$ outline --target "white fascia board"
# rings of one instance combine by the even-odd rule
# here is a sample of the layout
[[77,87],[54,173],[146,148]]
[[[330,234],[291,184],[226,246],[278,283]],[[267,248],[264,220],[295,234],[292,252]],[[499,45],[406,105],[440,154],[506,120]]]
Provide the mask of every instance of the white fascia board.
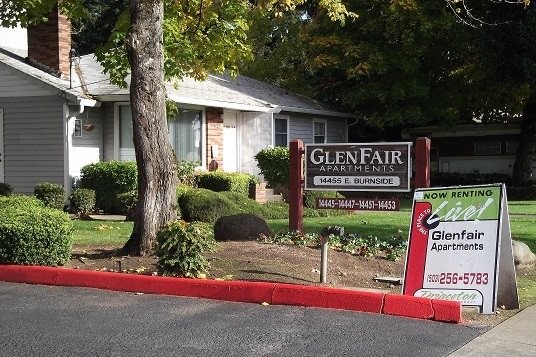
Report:
[[308,114],[314,115],[329,116],[347,118],[359,118],[359,116],[355,114],[347,113],[332,111],[328,111],[311,109],[295,107],[283,106],[275,106],[272,111],[273,113],[288,112]]
[[245,111],[260,112],[269,113],[267,112],[272,112],[272,108],[268,106],[252,105],[237,103],[205,99],[192,98],[168,94],[168,98],[179,104],[198,105],[196,106],[212,107]]

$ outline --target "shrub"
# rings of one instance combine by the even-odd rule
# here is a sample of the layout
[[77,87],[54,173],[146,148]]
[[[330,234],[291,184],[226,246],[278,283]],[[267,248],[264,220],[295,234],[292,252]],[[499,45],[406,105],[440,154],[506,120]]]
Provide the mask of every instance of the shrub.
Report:
[[0,263],[35,265],[63,265],[70,257],[71,252],[73,227],[70,219],[65,213],[52,209],[34,206],[0,209]]
[[118,213],[120,209],[117,199],[118,194],[125,193],[137,189],[137,168],[135,162],[107,161],[105,162],[100,162],[84,166],[81,170],[80,188],[83,188],[95,190],[96,196],[96,206],[100,209],[108,213]]
[[193,189],[187,191],[179,197],[178,201],[181,213],[183,219],[190,222],[197,221],[212,223],[214,223],[220,216],[241,213],[237,205],[228,198],[221,194],[205,189]]
[[271,187],[288,187],[289,182],[290,162],[290,158],[289,149],[286,147],[276,147],[272,148],[267,148],[263,149],[258,153],[254,157],[261,172],[268,185]]
[[131,190],[131,191],[120,193],[116,197],[116,209],[117,213],[124,214],[127,216],[127,219],[133,219],[137,204],[138,194],[137,190]]
[[304,191],[304,207],[311,208],[316,208],[316,199],[319,198],[333,198],[340,197],[336,191],[326,191],[306,190],[308,191]]
[[199,173],[196,180],[198,188],[203,188],[217,192],[227,191],[236,192],[248,196],[249,194],[249,185],[251,180],[251,176],[247,174],[234,172],[228,172],[216,171],[214,172],[209,172]]
[[95,191],[90,189],[77,188],[73,191],[69,197],[69,200],[71,211],[82,215],[86,215],[92,212],[95,206]]
[[35,208],[43,208],[45,207],[42,201],[33,196],[21,195],[11,195],[13,196],[0,197],[0,209],[14,208],[18,208],[22,210],[27,210]]
[[503,183],[509,184],[510,180],[509,176],[505,174],[495,173],[468,173],[452,172],[448,173],[444,172],[431,172],[431,187],[443,187],[454,186],[473,185]]
[[199,167],[199,162],[193,161],[188,161],[184,160],[177,163],[177,170],[179,183],[185,185],[193,187],[195,183],[195,170],[198,165]]
[[47,182],[42,182],[37,185],[34,190],[34,194],[39,200],[43,202],[46,207],[48,207],[62,210],[64,205],[64,191],[63,186],[58,184]]
[[204,254],[212,249],[215,243],[212,229],[208,224],[200,222],[187,223],[183,221],[176,221],[169,224],[159,231],[156,238],[157,244],[155,253],[158,258],[157,265],[158,272],[163,275],[176,276],[196,277],[201,273],[205,272],[209,265],[209,263]]
[[6,183],[0,182],[0,196],[9,196],[12,194],[13,190],[12,186]]
[[519,186],[511,187],[507,187],[507,196],[509,200],[536,200],[536,182],[532,182],[525,186],[521,187]]

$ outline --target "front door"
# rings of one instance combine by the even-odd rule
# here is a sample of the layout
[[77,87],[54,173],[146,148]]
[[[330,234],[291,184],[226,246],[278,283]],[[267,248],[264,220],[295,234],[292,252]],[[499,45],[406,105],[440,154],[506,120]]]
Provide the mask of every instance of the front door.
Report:
[[3,120],[3,109],[0,109],[0,182],[4,182],[4,142],[3,127],[4,129]]
[[236,172],[237,170],[237,112],[231,111],[225,111],[223,118],[223,148],[222,152],[223,166],[223,170],[229,172]]

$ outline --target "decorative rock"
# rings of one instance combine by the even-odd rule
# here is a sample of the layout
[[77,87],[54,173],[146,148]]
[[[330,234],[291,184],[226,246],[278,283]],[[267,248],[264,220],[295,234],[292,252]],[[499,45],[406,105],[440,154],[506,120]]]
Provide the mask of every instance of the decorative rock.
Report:
[[536,262],[536,258],[535,254],[531,252],[530,248],[524,243],[519,241],[512,240],[512,246],[515,266],[530,267]]
[[233,241],[256,240],[263,235],[270,236],[273,234],[263,218],[250,214],[238,214],[236,215],[224,216],[219,218],[216,222],[214,228],[214,236],[216,241],[230,240]]

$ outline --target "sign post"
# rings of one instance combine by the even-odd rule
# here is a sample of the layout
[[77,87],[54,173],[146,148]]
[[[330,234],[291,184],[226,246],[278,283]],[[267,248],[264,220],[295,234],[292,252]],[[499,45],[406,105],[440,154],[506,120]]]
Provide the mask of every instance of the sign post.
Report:
[[494,314],[497,305],[510,309],[519,307],[512,250],[505,188],[503,184],[492,185],[423,189],[415,190],[403,290],[403,294],[438,299],[455,300],[466,306],[479,306],[481,314]]

